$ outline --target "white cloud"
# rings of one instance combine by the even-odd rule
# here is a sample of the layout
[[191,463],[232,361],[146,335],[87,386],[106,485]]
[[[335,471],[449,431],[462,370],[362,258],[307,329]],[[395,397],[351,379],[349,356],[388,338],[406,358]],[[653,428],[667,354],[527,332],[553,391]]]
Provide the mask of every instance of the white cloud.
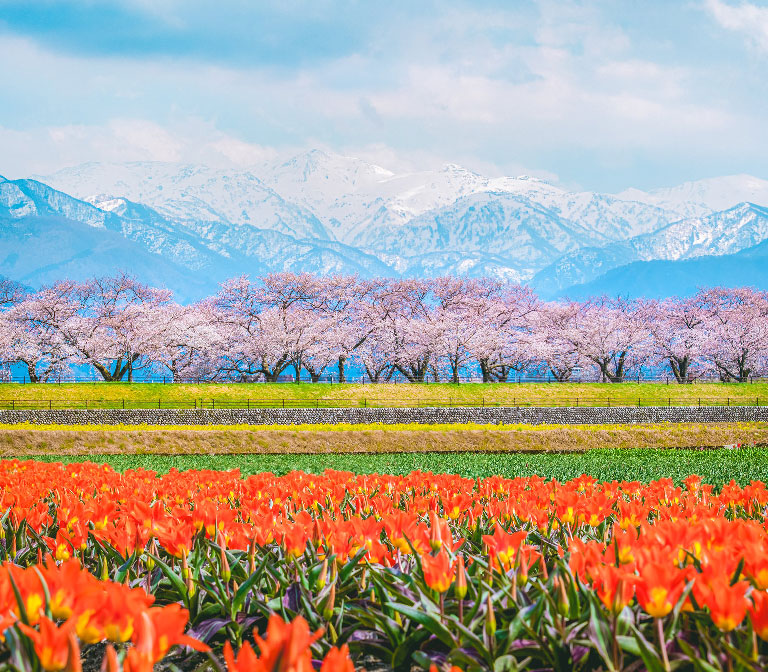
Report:
[[740,33],[755,47],[764,51],[768,51],[768,7],[763,7],[747,2],[743,2],[735,6],[720,0],[706,0],[705,6],[713,17],[723,28]]
[[[616,171],[604,167],[618,155],[626,166],[676,163],[683,170],[697,170],[702,156],[711,161],[764,160],[761,148],[768,140],[768,131],[756,89],[744,101],[714,81],[711,67],[681,58],[669,46],[662,57],[633,45],[631,35],[605,17],[597,4],[554,0],[540,0],[528,14],[511,11],[455,7],[411,25],[383,26],[371,46],[344,57],[281,70],[191,63],[178,59],[143,59],[66,55],[27,39],[0,34],[0,61],[15,65],[0,70],[0,89],[14,95],[0,113],[0,173],[21,176],[88,161],[160,160],[246,166],[311,147],[358,155],[394,170],[413,170],[454,161],[491,174],[538,173],[547,168],[574,182],[586,171],[612,180]],[[768,12],[752,4],[731,5],[719,0],[701,0],[724,27],[762,36]],[[171,0],[156,5],[172,17],[180,0]],[[593,182],[584,186],[606,188]]]
[[7,164],[0,173],[7,177],[21,178],[33,174],[48,174],[65,167],[93,161],[112,162],[151,161],[193,163],[200,163],[216,167],[242,167],[259,163],[276,156],[275,150],[246,142],[221,132],[210,124],[189,118],[170,129],[148,120],[119,118],[97,125],[70,125],[18,130],[0,127],[0,143],[3,159]]

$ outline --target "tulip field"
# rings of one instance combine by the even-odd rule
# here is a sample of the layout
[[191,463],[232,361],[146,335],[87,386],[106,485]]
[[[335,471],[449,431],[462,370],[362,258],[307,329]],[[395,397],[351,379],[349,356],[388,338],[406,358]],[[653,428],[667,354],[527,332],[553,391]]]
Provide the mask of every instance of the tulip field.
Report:
[[768,667],[768,490],[762,482],[713,486],[692,475],[680,483],[667,478],[651,481],[603,481],[587,475],[561,482],[536,476],[472,478],[415,471],[406,475],[358,475],[344,471],[241,474],[236,471],[171,470],[163,475],[140,468],[120,472],[104,464],[0,461],[0,667],[10,670],[95,670],[135,672],[162,669],[229,671],[476,670],[761,670]]

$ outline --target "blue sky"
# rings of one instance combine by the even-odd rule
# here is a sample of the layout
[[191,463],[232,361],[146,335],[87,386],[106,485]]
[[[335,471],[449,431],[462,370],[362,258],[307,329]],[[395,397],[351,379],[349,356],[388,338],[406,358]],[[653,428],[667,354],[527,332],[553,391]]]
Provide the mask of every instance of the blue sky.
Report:
[[392,169],[426,168],[453,161],[488,174],[535,174],[572,187],[611,191],[631,186],[651,188],[704,177],[744,172],[768,179],[768,0],[627,0],[498,2],[317,0],[296,2],[248,2],[244,0],[47,0],[0,2],[0,174],[15,178],[88,161],[159,160],[245,166],[279,155],[316,147],[369,159]]

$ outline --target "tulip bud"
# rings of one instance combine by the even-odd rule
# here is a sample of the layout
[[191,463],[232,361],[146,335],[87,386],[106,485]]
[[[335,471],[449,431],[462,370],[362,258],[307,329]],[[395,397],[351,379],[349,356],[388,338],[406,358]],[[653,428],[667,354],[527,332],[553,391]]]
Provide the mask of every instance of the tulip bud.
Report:
[[467,593],[467,585],[465,568],[464,557],[461,553],[458,558],[456,573],[456,583],[454,588],[457,599],[462,600],[464,599]]
[[181,578],[186,581],[189,577],[189,568],[187,560],[187,556],[186,552],[182,551],[182,557]]
[[72,629],[68,635],[68,639],[67,644],[68,652],[66,664],[64,672],[82,672],[81,653],[79,643],[75,633]]
[[108,564],[105,558],[102,557],[100,560],[100,577],[102,581],[109,581],[109,575]]
[[195,595],[195,588],[189,568],[187,560],[187,556],[185,552],[182,552],[182,566],[181,575],[185,582],[188,594],[190,598]]
[[528,559],[525,553],[522,552],[518,554],[520,557],[519,566],[516,573],[517,585],[521,587],[527,583],[528,579]]
[[563,616],[567,616],[570,611],[570,605],[566,587],[564,580],[559,576],[555,576],[553,580],[553,586],[557,593],[557,604],[559,613]]
[[150,545],[147,556],[144,561],[146,566],[147,570],[151,572],[155,566],[155,561],[153,555],[156,555],[158,552],[157,546],[154,536],[151,540]]
[[327,556],[323,561],[321,568],[320,573],[316,582],[316,590],[322,590],[326,584],[328,568]]
[[539,565],[541,576],[541,580],[547,581],[548,577],[548,572],[543,554],[539,558]]
[[333,616],[334,606],[335,606],[336,586],[335,581],[331,586],[329,594],[324,604],[322,613],[323,617],[326,621],[330,621]]
[[254,538],[250,543],[248,552],[249,570],[249,574],[253,574],[256,570],[256,562],[255,558],[256,542]]
[[439,524],[439,519],[435,512],[430,512],[430,545],[433,551],[438,551],[442,546],[442,539]]
[[489,635],[494,636],[496,631],[496,620],[490,593],[488,593],[487,599],[486,626],[486,630]]
[[102,669],[106,672],[120,672],[120,668],[116,651],[112,644],[109,644],[106,649],[104,659],[102,665]]
[[220,555],[221,557],[221,570],[220,574],[223,581],[226,583],[231,579],[231,569],[229,565],[225,550],[223,548]]
[[226,541],[223,533],[219,530],[218,538],[220,549],[220,574],[222,579],[226,584],[231,578],[231,572],[226,553]]

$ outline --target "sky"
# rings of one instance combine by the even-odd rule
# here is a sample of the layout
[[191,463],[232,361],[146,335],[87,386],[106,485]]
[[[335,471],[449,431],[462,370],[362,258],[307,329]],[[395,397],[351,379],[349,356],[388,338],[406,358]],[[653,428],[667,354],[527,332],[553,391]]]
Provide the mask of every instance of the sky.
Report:
[[251,1],[247,0],[0,0],[0,174],[13,179],[91,161],[170,161],[241,167],[312,148],[361,157],[394,170],[433,168],[450,161],[489,175],[536,175],[568,187],[610,192],[630,187],[649,189],[712,176],[743,173],[768,179],[768,0],[609,0],[579,1],[390,0],[383,2],[340,0]]

